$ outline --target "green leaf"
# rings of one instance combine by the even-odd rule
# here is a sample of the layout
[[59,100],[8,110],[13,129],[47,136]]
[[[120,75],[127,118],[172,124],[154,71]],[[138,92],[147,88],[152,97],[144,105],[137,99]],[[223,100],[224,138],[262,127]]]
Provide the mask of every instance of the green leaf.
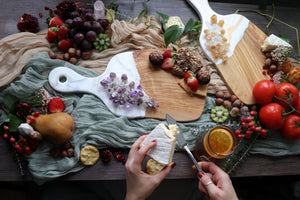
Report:
[[11,113],[13,113],[16,105],[19,101],[20,100],[16,97],[10,94],[6,94],[4,98],[4,107]]
[[169,17],[169,16],[164,14],[157,11],[156,12],[163,20],[163,24],[164,24],[168,21]]
[[281,34],[279,34],[278,37],[289,43],[290,43],[290,39],[287,35]]
[[202,26],[202,22],[200,21],[195,21],[195,24],[193,28],[194,31],[199,32]]
[[146,15],[148,12],[148,8],[145,8],[145,10],[144,8],[138,16],[139,19],[142,15],[143,17],[144,12]]
[[181,27],[180,29],[178,25],[173,25],[171,26],[166,30],[164,34],[164,38],[166,46],[167,46],[171,43],[175,41],[182,35],[183,31],[183,30]]
[[9,128],[10,132],[16,132],[18,131],[18,127],[22,122],[23,121],[16,116],[11,114],[9,114]]
[[193,29],[195,25],[195,21],[191,18],[190,19],[185,26],[185,28],[183,32],[184,33],[186,33],[192,30],[193,30]]

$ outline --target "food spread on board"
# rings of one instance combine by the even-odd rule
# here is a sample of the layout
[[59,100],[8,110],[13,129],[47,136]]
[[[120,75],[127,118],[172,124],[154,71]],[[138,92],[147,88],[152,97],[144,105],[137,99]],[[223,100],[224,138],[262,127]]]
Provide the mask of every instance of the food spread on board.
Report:
[[[217,15],[206,16],[211,20],[203,31],[208,52],[203,51],[199,44],[190,45],[199,39],[199,29],[194,29],[199,24],[192,20],[185,25],[178,16],[166,16],[159,29],[154,35],[166,40],[161,32],[166,31],[170,28],[178,30],[182,35],[167,46],[154,46],[146,52],[142,50],[123,54],[112,58],[107,71],[97,78],[84,80],[82,76],[63,68],[56,68],[49,74],[49,84],[63,95],[67,92],[89,92],[99,97],[113,114],[130,118],[141,117],[160,117],[152,113],[167,110],[168,102],[163,102],[158,92],[164,91],[166,95],[181,92],[179,98],[182,102],[187,99],[200,102],[200,110],[192,109],[184,109],[187,116],[194,112],[199,112],[189,120],[197,120],[201,115],[205,102],[205,98],[208,94],[215,99],[215,105],[209,112],[212,121],[221,124],[229,119],[239,121],[239,128],[232,130],[240,140],[260,136],[265,139],[269,130],[280,130],[282,136],[291,140],[300,139],[300,104],[299,91],[296,85],[300,83],[300,68],[294,65],[288,57],[289,53],[293,47],[282,39],[272,34],[261,43],[259,51],[264,57],[265,62],[254,75],[258,74],[262,79],[249,89],[254,103],[243,102],[244,97],[240,93],[234,94],[229,89],[220,91],[218,85],[222,77],[222,70],[218,71],[221,75],[216,77],[215,68],[220,59],[226,64],[218,67],[231,67],[226,65],[232,54],[231,45],[232,33],[227,33],[223,26],[227,23],[226,18],[218,19]],[[1,135],[21,155],[30,155],[37,149],[42,139],[58,146],[49,151],[54,159],[66,159],[74,156],[74,144],[69,143],[76,127],[73,117],[64,110],[66,106],[61,98],[57,97],[50,98],[49,92],[42,88],[25,99],[18,99],[12,94],[5,94],[2,110],[7,113],[7,120],[1,121]],[[48,8],[50,17],[47,21],[49,27],[45,37],[52,47],[48,53],[50,59],[60,59],[73,64],[96,59],[100,52],[110,52],[114,41],[112,25],[115,21],[115,11],[104,7],[103,1],[96,1],[93,8],[86,7],[79,2],[63,1],[56,8],[55,12]],[[147,161],[146,171],[150,174],[156,174],[166,165],[171,163],[175,149],[176,139],[179,129],[177,125],[170,125],[166,127],[163,123],[159,123],[142,142],[141,147],[154,140],[160,141],[147,155],[152,158]],[[124,164],[126,160],[121,150],[112,152],[108,149],[99,150],[95,145],[86,145],[80,149],[80,161],[87,166],[96,164],[99,158],[104,162],[109,162],[113,156]],[[38,32],[37,19],[28,14],[23,14],[17,26],[20,31]],[[148,75],[155,77],[159,73],[174,80],[165,79],[163,83],[171,83],[170,89],[162,90],[146,79]],[[186,40],[187,33],[196,37],[188,39],[188,45],[179,45]],[[66,87],[73,78],[77,86],[70,85],[71,90]],[[56,80],[52,79],[53,73],[57,75]],[[243,84],[245,80],[238,80],[239,84]],[[210,92],[215,84],[217,89]],[[172,109],[178,106],[169,104]],[[239,18],[237,25],[241,22],[243,18]],[[134,27],[139,25],[127,23]],[[161,84],[161,88],[169,86]],[[129,67],[120,69],[123,65]],[[95,83],[91,89],[86,89]],[[207,56],[212,55],[213,60]],[[177,115],[184,114],[179,111]],[[237,80],[225,80],[234,82]],[[130,60],[130,64],[125,61]]]

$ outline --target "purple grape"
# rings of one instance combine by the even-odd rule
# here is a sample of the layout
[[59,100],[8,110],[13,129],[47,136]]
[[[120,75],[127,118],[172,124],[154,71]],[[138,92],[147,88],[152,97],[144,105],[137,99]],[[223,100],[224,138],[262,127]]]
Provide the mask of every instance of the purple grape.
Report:
[[93,21],[94,20],[94,16],[93,13],[87,12],[84,16],[85,20],[88,21]]
[[64,25],[65,24],[69,27],[67,28],[72,28],[73,19],[72,21],[72,19],[68,19],[64,21]]
[[83,24],[83,30],[86,32],[90,30],[92,30],[92,26],[91,22],[87,21],[86,20]]
[[106,19],[100,19],[99,21],[104,30],[108,27],[109,23],[110,22]]
[[87,8],[86,11],[88,13],[93,13],[94,12],[93,9],[89,8]]
[[92,45],[88,40],[84,39],[81,43],[80,45],[81,49],[82,50],[87,51],[91,49]]
[[86,39],[91,42],[95,41],[97,37],[97,36],[96,32],[91,30],[92,31],[88,31],[86,34]]
[[85,38],[83,34],[81,33],[76,33],[73,38],[73,40],[76,44],[80,44],[84,39]]
[[82,18],[81,17],[77,17],[73,19],[73,21],[72,26],[80,29],[84,22]]
[[80,16],[80,15],[77,11],[73,11],[70,15],[71,18],[73,19]]
[[86,13],[86,9],[84,7],[80,7],[76,10],[80,13],[78,14],[85,14]]
[[99,22],[93,22],[92,25],[92,30],[94,30],[97,34],[104,33],[104,29],[103,28]]
[[69,37],[72,38],[74,37],[77,32],[78,32],[76,28],[71,28],[69,31]]

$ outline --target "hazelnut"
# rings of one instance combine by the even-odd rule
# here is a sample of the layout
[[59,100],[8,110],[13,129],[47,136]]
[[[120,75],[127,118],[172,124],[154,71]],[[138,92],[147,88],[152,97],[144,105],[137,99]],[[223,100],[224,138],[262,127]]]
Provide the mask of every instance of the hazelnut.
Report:
[[152,64],[157,66],[162,64],[164,59],[164,58],[163,54],[159,51],[154,51],[150,53],[149,58],[149,59]]
[[233,107],[230,112],[230,116],[234,118],[238,116],[240,111],[239,112],[239,108],[235,107]]
[[91,55],[91,52],[82,52],[81,56],[82,58],[82,59],[86,60],[90,59]]
[[223,105],[225,108],[230,109],[232,104],[230,101],[226,100],[223,102]]
[[70,148],[68,149],[67,150],[67,156],[69,157],[73,157],[74,155],[74,148]]
[[268,68],[272,63],[272,62],[271,58],[267,58],[265,61],[265,64]]
[[60,153],[60,157],[64,158],[65,157],[67,156],[67,151],[66,150],[62,150]]
[[70,58],[70,57],[69,53],[65,53],[64,56],[64,58],[67,62]]
[[78,60],[77,59],[76,57],[71,57],[69,60],[70,63],[75,64],[76,64]]
[[68,143],[64,144],[63,149],[67,150],[68,149],[72,147],[71,143],[70,142],[66,142]]
[[70,48],[69,47],[68,52],[70,56],[70,57],[74,57],[76,52],[76,49],[74,48]]
[[231,100],[231,93],[229,92],[225,92],[224,94],[224,98],[229,100],[230,98]]
[[218,105],[219,106],[223,104],[224,100],[221,98],[217,98],[215,102],[217,106]]
[[196,76],[198,80],[199,84],[206,84],[210,82],[210,73],[208,71],[204,70],[199,70],[196,75]]
[[241,108],[242,106],[242,104],[240,100],[238,99],[236,99],[233,103],[232,105],[235,107],[237,107]]
[[224,96],[224,92],[220,91],[217,91],[216,96],[218,98],[223,98]]
[[75,55],[77,58],[80,58],[82,54],[80,49],[77,49]]
[[236,95],[232,95],[231,98],[231,102],[234,102],[238,99]]
[[57,59],[64,60],[64,55],[62,54],[60,54],[56,56]]
[[56,59],[56,55],[53,51],[49,51],[51,52],[48,52],[49,57],[52,59]]
[[277,72],[277,66],[273,64],[273,66],[272,64],[269,68],[270,73],[275,74],[273,73]]

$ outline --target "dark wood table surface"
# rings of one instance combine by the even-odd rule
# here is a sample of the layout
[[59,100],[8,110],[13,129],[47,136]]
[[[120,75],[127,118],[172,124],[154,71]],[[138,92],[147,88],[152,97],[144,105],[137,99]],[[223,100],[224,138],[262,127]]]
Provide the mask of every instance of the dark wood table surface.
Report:
[[[32,14],[38,18],[41,30],[47,28],[45,21],[48,15],[44,8],[46,5],[53,9],[62,0],[24,0],[20,1],[16,0],[10,0],[1,2],[0,13],[0,40],[8,35],[13,34],[18,32],[16,25],[20,17],[25,13]],[[260,155],[251,155],[247,160],[240,165],[232,176],[233,177],[275,176],[300,176],[300,156],[271,157]],[[105,166],[100,162],[93,166],[87,167],[81,171],[64,176],[60,179],[67,180],[117,180],[125,178],[124,167],[122,163],[112,159],[112,161]],[[150,0],[148,4],[149,8],[149,14],[155,14],[156,11],[172,16],[177,15],[181,17],[183,22],[187,22],[190,18],[199,19],[197,15],[187,2],[182,0]],[[23,177],[19,175],[17,166],[12,152],[3,139],[0,139],[0,181],[16,181],[31,180],[30,173]],[[275,16],[281,20],[295,27],[300,28],[300,7],[298,1],[280,1],[276,3],[284,3],[284,5],[275,5]],[[177,164],[168,177],[168,179],[177,179],[196,178],[195,172],[191,168],[192,163],[188,157],[184,152],[176,152],[173,159]],[[259,4],[249,4],[245,1],[234,1],[239,3],[230,3],[230,0],[220,2],[211,2],[210,5],[217,13],[224,14],[230,14],[241,8],[246,8],[257,9]],[[144,8],[144,0],[122,0],[118,1],[120,11],[131,16],[137,16]],[[294,57],[298,58],[297,53],[296,31],[274,21],[270,28],[271,33],[277,34],[284,34],[289,37],[295,50]],[[242,12],[242,14],[252,21],[261,29],[266,33],[266,26],[270,19],[253,12]],[[272,7],[269,5],[264,13],[272,15]],[[84,3],[90,3],[93,1],[83,0]],[[39,19],[39,13],[44,15]],[[112,1],[104,1],[105,3]]]

